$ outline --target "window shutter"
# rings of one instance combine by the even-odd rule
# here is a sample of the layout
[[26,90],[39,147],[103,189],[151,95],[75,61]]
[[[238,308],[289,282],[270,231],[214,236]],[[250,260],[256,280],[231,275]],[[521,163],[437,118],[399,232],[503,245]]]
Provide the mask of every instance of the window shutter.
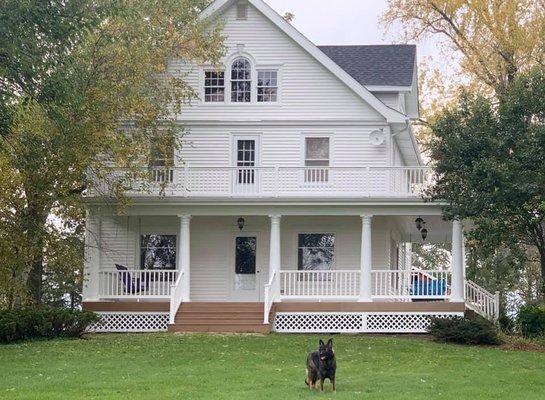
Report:
[[247,18],[248,4],[245,2],[238,2],[236,6],[236,16],[237,20],[246,20]]

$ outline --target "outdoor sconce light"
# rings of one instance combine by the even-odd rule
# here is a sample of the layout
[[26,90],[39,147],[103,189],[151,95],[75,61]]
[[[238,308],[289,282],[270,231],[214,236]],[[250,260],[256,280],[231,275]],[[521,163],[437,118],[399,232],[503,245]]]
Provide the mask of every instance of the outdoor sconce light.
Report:
[[425,221],[420,217],[418,217],[415,221],[416,228],[420,231],[425,223]]
[[426,228],[422,228],[420,232],[421,232],[422,239],[425,240],[428,234],[428,232]]
[[239,217],[237,221],[237,224],[240,231],[242,231],[245,223],[245,219],[243,217]]

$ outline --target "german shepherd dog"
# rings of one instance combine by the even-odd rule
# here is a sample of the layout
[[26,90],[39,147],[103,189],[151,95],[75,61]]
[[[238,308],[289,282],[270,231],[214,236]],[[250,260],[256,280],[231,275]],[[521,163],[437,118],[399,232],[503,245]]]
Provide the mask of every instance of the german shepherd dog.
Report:
[[319,347],[318,351],[309,353],[307,357],[307,379],[306,377],[305,382],[311,389],[316,387],[317,380],[320,382],[320,390],[323,391],[324,380],[329,379],[332,384],[332,388],[335,393],[336,389],[336,384],[335,380],[336,370],[336,360],[334,352],[332,339],[329,339],[326,345],[321,339],[319,342]]

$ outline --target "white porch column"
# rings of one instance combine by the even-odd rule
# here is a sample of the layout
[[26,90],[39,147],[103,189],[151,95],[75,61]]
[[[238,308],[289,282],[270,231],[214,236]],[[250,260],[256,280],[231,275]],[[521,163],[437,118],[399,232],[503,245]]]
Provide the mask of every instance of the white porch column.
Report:
[[182,278],[181,283],[183,289],[182,296],[182,302],[186,302],[190,301],[190,223],[191,215],[184,214],[179,216],[180,220],[178,240],[178,263],[179,265],[178,270],[184,274]]
[[458,220],[453,220],[452,225],[452,238],[451,261],[452,278],[451,281],[451,302],[464,302],[464,278],[463,241],[463,236],[462,223]]
[[372,222],[372,215],[361,215],[362,221],[361,249],[360,270],[360,293],[358,302],[368,302],[372,301],[372,288],[371,281],[372,259],[372,236],[371,232]]
[[[281,244],[280,229],[281,215],[270,215],[270,244],[269,267],[269,279],[275,271],[277,275],[276,282],[280,282],[281,254]],[[276,289],[275,287],[274,293],[277,302],[279,295],[279,285],[278,284]]]
[[100,276],[99,272],[100,268],[100,234],[101,226],[99,216],[92,212],[88,208],[86,215],[85,247],[84,268],[84,280],[82,294],[83,301],[94,301],[99,300],[100,281],[99,283]]

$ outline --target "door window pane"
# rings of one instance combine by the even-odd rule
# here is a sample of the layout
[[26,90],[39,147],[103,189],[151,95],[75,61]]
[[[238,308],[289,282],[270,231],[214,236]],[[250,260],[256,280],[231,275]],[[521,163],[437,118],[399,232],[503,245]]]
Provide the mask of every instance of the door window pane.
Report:
[[256,268],[256,237],[237,237],[236,240],[235,272],[237,274],[255,274]]
[[238,184],[253,184],[255,181],[255,169],[250,167],[255,167],[255,140],[237,140],[237,166],[242,168],[238,169]]
[[298,235],[298,270],[332,270],[334,259],[334,245],[335,239],[334,234],[326,233],[307,233]]

